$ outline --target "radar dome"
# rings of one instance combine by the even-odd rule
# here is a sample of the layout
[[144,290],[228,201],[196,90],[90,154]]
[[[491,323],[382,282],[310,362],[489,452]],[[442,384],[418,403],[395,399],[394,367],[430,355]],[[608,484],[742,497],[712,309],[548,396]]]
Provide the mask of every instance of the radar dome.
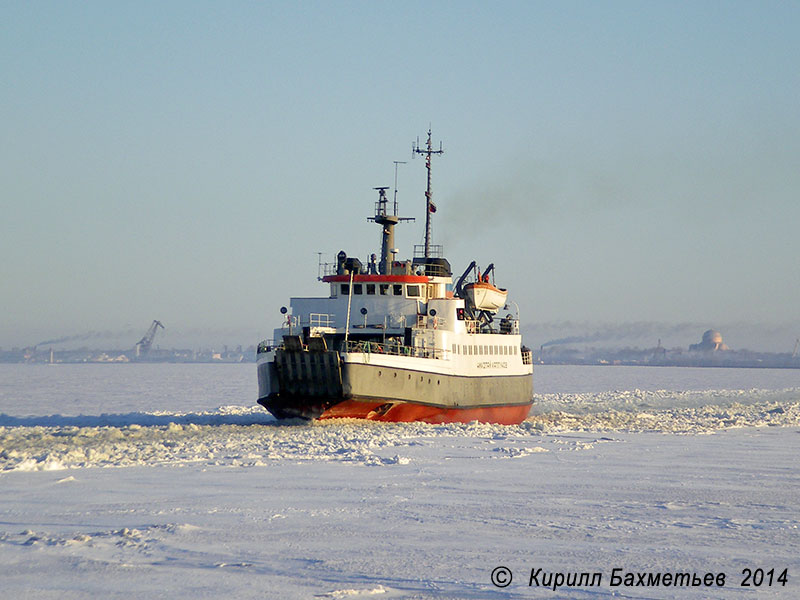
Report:
[[720,332],[712,329],[705,331],[702,338],[703,343],[714,344],[722,344],[722,336]]
[[692,351],[724,351],[729,349],[723,342],[721,332],[712,329],[709,329],[703,333],[701,343],[690,345],[689,350]]

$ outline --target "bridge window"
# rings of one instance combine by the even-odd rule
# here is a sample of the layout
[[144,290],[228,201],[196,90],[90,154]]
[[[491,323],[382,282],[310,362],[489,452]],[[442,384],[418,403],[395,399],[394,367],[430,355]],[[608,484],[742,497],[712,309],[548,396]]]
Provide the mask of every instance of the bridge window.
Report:
[[356,295],[362,295],[363,291],[363,284],[354,284],[353,287],[353,294]]
[[406,286],[407,296],[410,297],[419,297],[420,295],[420,286],[418,285],[408,285]]
[[369,295],[375,295],[375,284],[366,284],[366,294]]
[[401,284],[393,284],[393,294],[399,296],[403,295],[403,285]]
[[380,295],[388,295],[389,285],[390,284],[379,284],[379,287]]
[[350,287],[349,284],[341,284],[341,294],[345,296],[349,296]]

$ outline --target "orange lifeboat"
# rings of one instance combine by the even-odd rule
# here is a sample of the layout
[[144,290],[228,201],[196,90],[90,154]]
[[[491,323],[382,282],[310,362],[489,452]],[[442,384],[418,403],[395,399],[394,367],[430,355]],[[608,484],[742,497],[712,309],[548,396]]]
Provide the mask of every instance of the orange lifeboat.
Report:
[[502,308],[506,303],[508,292],[506,289],[499,288],[486,281],[478,281],[465,285],[464,291],[468,299],[474,307],[480,310],[491,311],[496,311]]

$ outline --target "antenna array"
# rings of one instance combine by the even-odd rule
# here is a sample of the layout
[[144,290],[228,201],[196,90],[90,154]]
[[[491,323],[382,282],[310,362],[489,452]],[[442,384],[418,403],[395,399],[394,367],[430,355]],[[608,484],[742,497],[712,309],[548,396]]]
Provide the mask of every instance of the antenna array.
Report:
[[419,137],[412,147],[412,159],[415,154],[426,155],[427,182],[426,193],[426,226],[424,250],[424,255],[426,259],[430,258],[431,226],[431,214],[437,211],[432,199],[431,174],[431,159],[432,155],[436,155],[443,154],[442,143],[438,150],[433,150],[432,146],[431,129],[429,126],[426,148],[421,148],[419,142]]

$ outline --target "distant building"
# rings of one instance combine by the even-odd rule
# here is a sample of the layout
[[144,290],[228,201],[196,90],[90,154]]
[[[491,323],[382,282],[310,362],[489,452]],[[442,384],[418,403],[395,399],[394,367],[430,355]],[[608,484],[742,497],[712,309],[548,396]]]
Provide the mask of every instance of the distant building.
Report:
[[694,344],[689,346],[689,351],[707,352],[720,351],[725,351],[729,350],[728,346],[723,343],[721,333],[713,329],[709,329],[703,333],[702,340],[699,344]]

